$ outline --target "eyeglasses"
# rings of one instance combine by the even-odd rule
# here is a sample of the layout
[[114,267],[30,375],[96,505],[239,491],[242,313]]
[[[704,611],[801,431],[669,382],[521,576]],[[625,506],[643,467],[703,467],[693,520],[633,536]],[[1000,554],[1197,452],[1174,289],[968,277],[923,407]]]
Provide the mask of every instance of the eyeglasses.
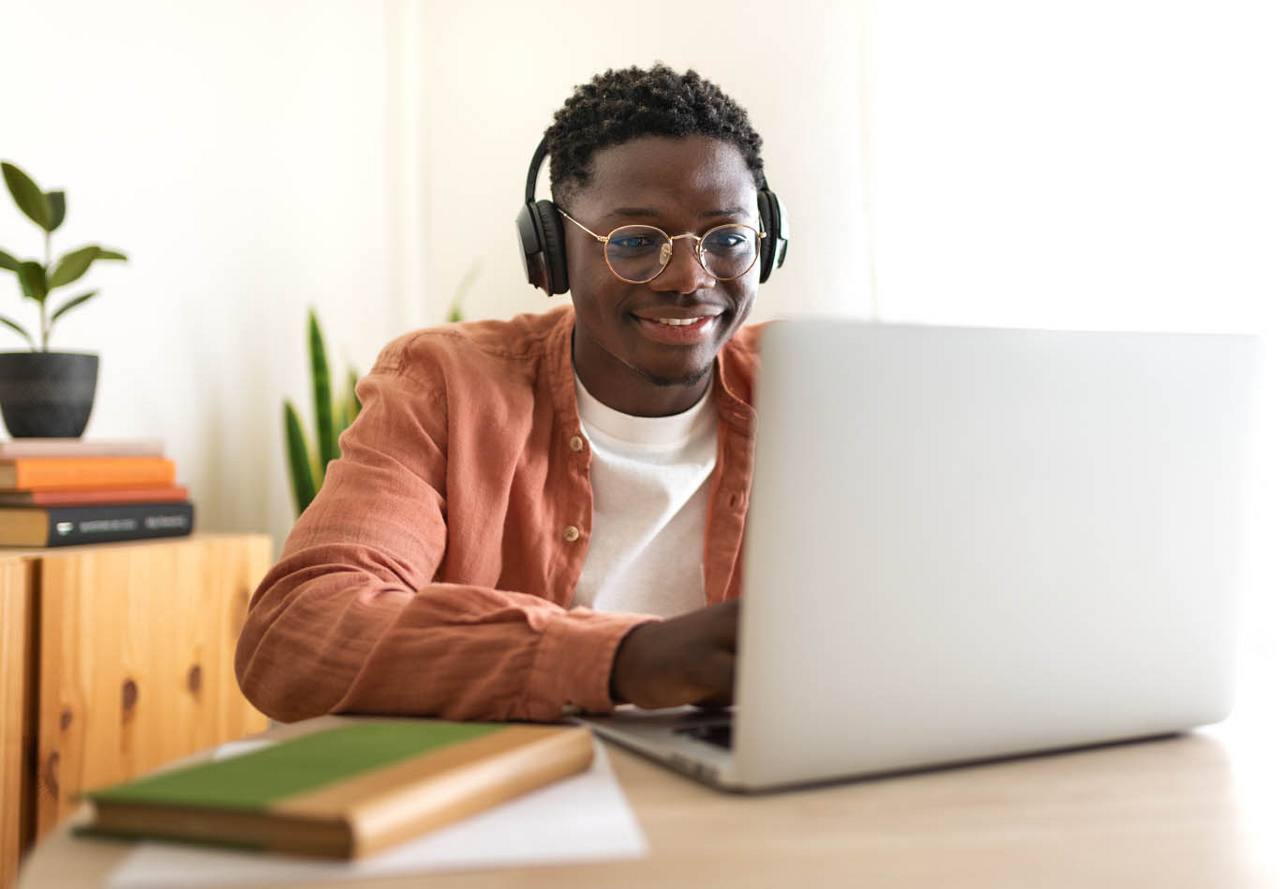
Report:
[[675,241],[684,238],[693,239],[694,254],[704,269],[718,280],[729,281],[745,275],[754,265],[760,254],[760,242],[768,233],[743,224],[726,224],[713,227],[700,236],[688,233],[672,236],[657,227],[645,225],[626,225],[613,229],[606,235],[597,234],[561,209],[557,208],[564,217],[602,244],[606,265],[615,276],[626,283],[643,284],[656,279],[667,266],[674,251]]

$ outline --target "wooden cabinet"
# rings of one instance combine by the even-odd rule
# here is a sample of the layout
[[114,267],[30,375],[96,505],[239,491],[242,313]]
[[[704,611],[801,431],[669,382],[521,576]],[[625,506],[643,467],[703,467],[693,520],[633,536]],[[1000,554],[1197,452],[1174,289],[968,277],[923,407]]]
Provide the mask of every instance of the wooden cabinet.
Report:
[[34,624],[33,619],[35,566],[33,562],[0,557],[0,753],[3,757],[0,761],[0,889],[10,886],[16,873],[18,857],[29,843],[34,821],[32,807],[32,764],[34,757],[34,698],[32,678],[34,674]]
[[0,725],[4,756],[0,785],[0,887],[8,885],[16,869],[17,856],[74,810],[78,793],[127,779],[183,756],[267,728],[268,722],[240,693],[233,670],[235,644],[253,590],[271,564],[270,539],[264,535],[199,535],[187,538],[26,551],[0,550]]

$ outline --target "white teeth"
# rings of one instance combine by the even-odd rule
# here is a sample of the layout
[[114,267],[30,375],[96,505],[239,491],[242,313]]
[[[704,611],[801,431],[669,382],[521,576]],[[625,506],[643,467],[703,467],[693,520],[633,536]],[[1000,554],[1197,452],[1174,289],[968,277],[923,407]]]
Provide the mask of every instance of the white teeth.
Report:
[[682,319],[668,319],[664,318],[654,319],[660,323],[671,326],[688,326],[705,319],[701,317],[696,318]]

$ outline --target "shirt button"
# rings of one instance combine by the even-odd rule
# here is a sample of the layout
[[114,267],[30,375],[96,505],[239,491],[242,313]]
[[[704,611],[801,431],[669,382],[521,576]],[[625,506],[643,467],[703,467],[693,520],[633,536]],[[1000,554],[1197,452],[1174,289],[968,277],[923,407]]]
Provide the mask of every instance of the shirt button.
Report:
[[578,540],[581,536],[581,532],[578,527],[571,525],[564,528],[563,537],[566,542],[572,543]]
[[569,439],[569,446],[572,451],[579,452],[583,450],[584,446],[584,441],[580,436],[575,435]]

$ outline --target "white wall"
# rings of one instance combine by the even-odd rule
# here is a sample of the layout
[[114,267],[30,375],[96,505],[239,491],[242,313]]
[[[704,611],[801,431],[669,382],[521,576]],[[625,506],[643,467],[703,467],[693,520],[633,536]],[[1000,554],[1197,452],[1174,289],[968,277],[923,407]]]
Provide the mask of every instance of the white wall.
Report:
[[[317,305],[334,350],[366,370],[378,347],[408,324],[400,284],[403,246],[396,237],[402,212],[398,40],[405,13],[396,3],[224,0],[214,3],[45,1],[3,4],[4,49],[0,56],[5,109],[0,125],[0,156],[25,168],[45,189],[66,188],[69,208],[54,251],[94,240],[125,250],[130,263],[95,267],[84,281],[103,293],[57,325],[51,347],[101,353],[102,366],[97,405],[86,434],[95,437],[161,436],[178,462],[180,479],[191,484],[203,529],[271,530],[279,541],[292,522],[283,452],[280,403],[286,394],[302,399],[310,417],[305,331],[306,305]],[[39,254],[38,230],[0,193],[0,246],[14,253]],[[0,312],[35,323],[34,305],[21,300],[11,274],[0,278]],[[2,331],[2,348],[21,348],[21,340]]]
[[984,0],[961,4],[930,0],[895,0],[879,4],[876,22],[872,146],[878,293],[885,320],[1205,331],[1275,330],[1280,269],[1273,259],[1280,240],[1280,117],[1275,110],[1280,104],[1280,12],[1274,4],[1231,0],[1211,4],[1084,0],[1066,5]]

